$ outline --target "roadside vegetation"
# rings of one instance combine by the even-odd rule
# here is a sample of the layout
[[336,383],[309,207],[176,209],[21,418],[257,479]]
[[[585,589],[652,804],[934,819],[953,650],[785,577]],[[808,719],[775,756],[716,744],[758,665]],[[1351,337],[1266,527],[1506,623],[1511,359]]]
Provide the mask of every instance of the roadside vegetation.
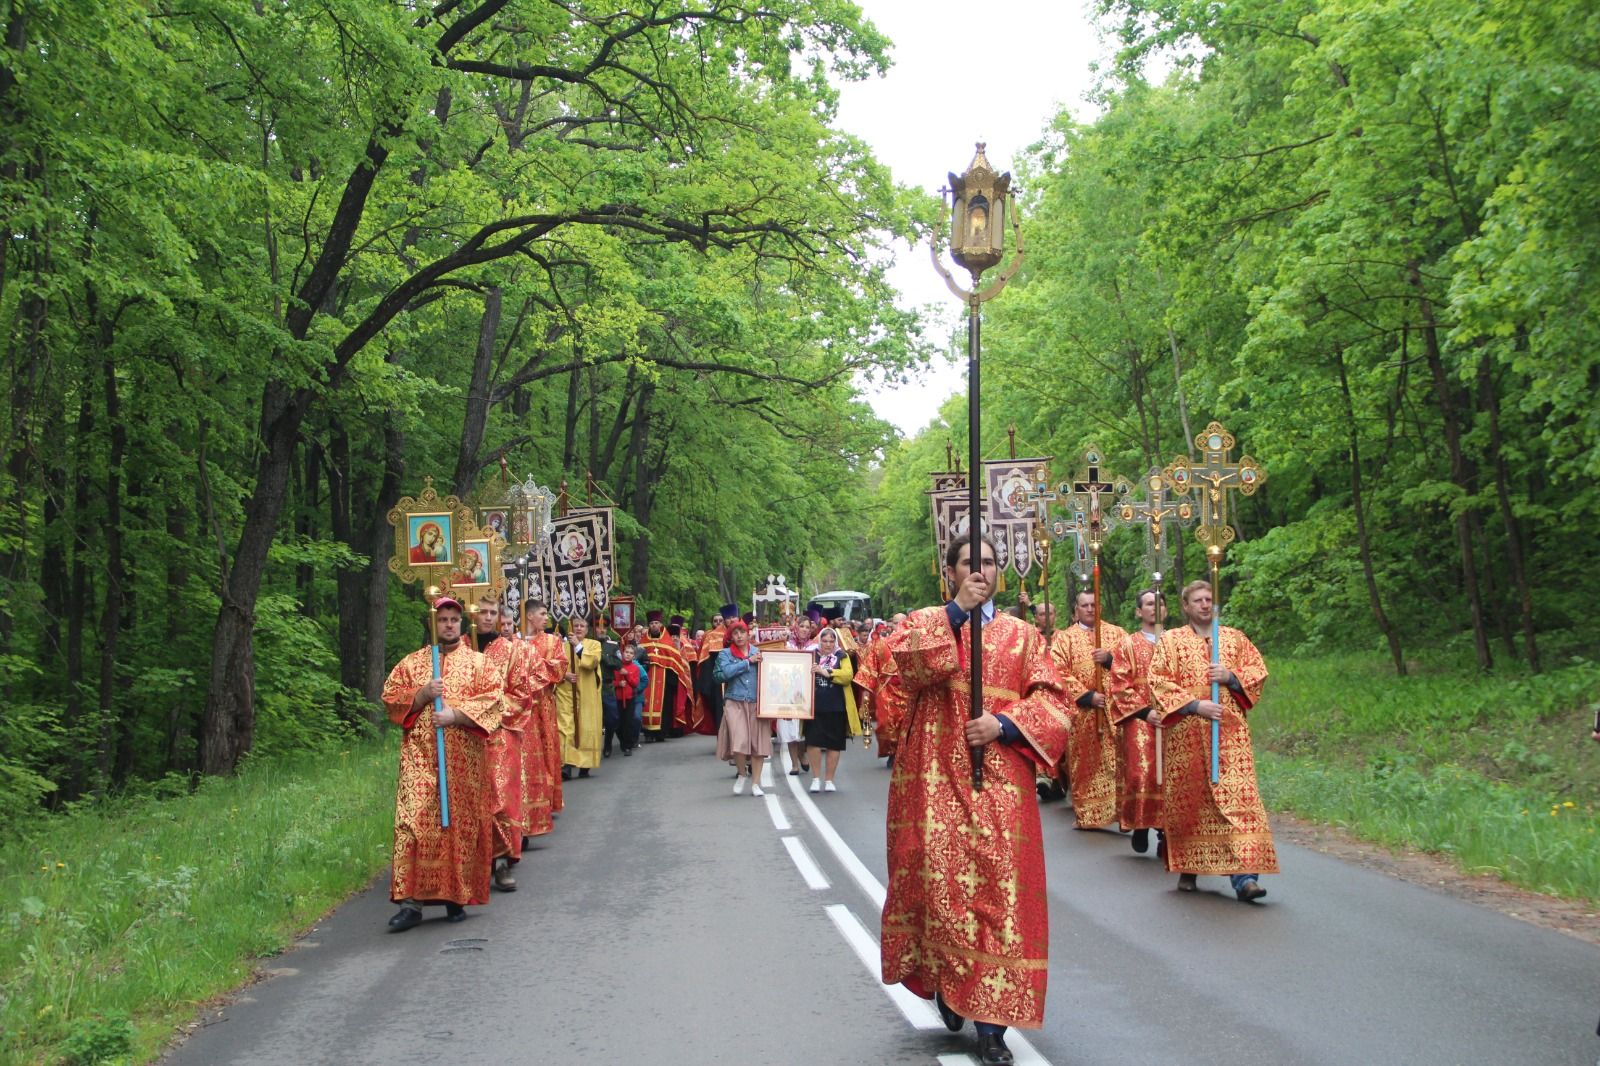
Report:
[[104,803],[84,801],[75,810],[29,822],[0,845],[0,1062],[139,1062],[152,1057],[200,1004],[241,984],[260,960],[277,954],[322,914],[367,883],[389,860],[395,756],[391,741],[367,740],[323,752],[247,763],[235,777],[205,778],[193,793],[184,778]]
[[1397,678],[1379,656],[1343,654],[1301,659],[1276,658],[1260,712],[1252,717],[1261,787],[1269,807],[1345,828],[1366,840],[1447,855],[1469,873],[1490,873],[1528,889],[1600,904],[1600,747],[1589,739],[1595,699],[1600,698],[1600,665],[1575,658],[1542,674],[1511,679],[1480,675],[1469,663],[1430,658],[1410,664],[1409,676]]

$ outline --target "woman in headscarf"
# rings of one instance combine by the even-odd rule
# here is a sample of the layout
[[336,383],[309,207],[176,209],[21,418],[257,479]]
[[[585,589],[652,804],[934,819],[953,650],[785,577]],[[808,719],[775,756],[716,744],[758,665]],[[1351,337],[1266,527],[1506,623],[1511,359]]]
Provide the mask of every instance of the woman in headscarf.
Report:
[[841,649],[837,634],[832,628],[824,628],[818,635],[818,662],[814,668],[815,680],[814,717],[803,725],[809,762],[813,770],[810,792],[836,792],[834,779],[840,756],[850,737],[862,733],[851,685],[853,666],[850,657]]
[[724,711],[718,733],[717,758],[724,761],[732,759],[736,770],[734,795],[743,794],[747,776],[750,780],[752,796],[764,796],[760,781],[765,760],[772,755],[772,743],[767,723],[757,719],[757,667],[761,658],[760,650],[751,648],[748,624],[736,619],[727,627],[730,645],[718,653],[715,668],[717,680],[724,686]]

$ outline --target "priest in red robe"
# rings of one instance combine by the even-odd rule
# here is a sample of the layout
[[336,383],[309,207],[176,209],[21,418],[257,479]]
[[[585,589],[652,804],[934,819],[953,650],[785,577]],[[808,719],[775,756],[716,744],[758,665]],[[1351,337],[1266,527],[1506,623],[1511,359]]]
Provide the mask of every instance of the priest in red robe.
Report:
[[672,642],[665,630],[662,610],[647,613],[647,636],[640,646],[646,651],[648,663],[648,682],[643,710],[643,729],[650,742],[662,742],[669,734],[677,735],[675,724],[682,715],[691,689],[689,668],[676,644]]
[[[1109,696],[1111,717],[1120,731],[1121,756],[1117,765],[1118,819],[1121,830],[1132,831],[1133,850],[1143,854],[1148,848],[1149,830],[1161,828],[1161,791],[1156,730],[1151,721],[1158,720],[1148,682],[1148,668],[1161,635],[1165,609],[1160,595],[1155,589],[1143,589],[1137,597],[1138,628],[1114,645],[1109,673]],[[1157,852],[1164,859],[1164,843]]]
[[[494,666],[462,641],[462,604],[445,595],[433,603],[442,676],[433,678],[432,649],[425,646],[401,659],[387,679],[381,697],[391,720],[403,728],[396,802],[391,897],[401,908],[388,922],[392,931],[405,931],[422,922],[422,905],[444,903],[450,922],[465,918],[464,906],[488,902],[492,854],[495,799],[486,751],[487,737],[500,725],[501,689]],[[436,732],[443,729],[450,826],[442,827]]]
[[[947,1027],[956,1032],[970,1019],[977,1025],[981,1062],[1000,1065],[1013,1061],[1004,1041],[1005,1027],[1039,1028],[1043,1021],[1048,959],[1047,897],[1039,812],[1033,785],[1036,767],[1054,765],[1064,753],[1071,697],[1035,627],[995,611],[991,598],[996,579],[993,545],[984,540],[980,568],[969,570],[969,540],[952,545],[946,557],[946,577],[957,596],[947,604],[916,611],[891,649],[908,702],[890,787],[887,829],[889,883],[882,918],[882,980],[935,1000]],[[967,622],[973,610],[983,611],[983,714],[971,719]],[[984,788],[972,788],[971,746],[983,746]]]

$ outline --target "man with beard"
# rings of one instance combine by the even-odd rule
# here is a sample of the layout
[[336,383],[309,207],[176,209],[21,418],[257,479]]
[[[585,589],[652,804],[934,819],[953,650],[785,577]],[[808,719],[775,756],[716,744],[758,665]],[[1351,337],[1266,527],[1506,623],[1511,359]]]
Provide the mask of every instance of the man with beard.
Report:
[[1105,827],[1115,819],[1117,800],[1118,733],[1110,718],[1105,670],[1111,663],[1111,648],[1127,634],[1118,626],[1101,620],[1099,644],[1095,635],[1096,601],[1092,591],[1079,591],[1075,600],[1075,622],[1056,634],[1050,648],[1061,676],[1073,678],[1083,693],[1077,700],[1066,761],[1077,830]]
[[[494,843],[494,794],[486,753],[486,739],[500,725],[501,695],[496,670],[483,656],[462,643],[462,604],[450,596],[440,596],[433,604],[441,676],[433,677],[433,648],[425,647],[409,654],[397,664],[385,682],[381,698],[391,720],[403,729],[395,813],[391,897],[401,908],[389,921],[391,931],[405,931],[422,922],[422,905],[444,903],[450,922],[465,918],[464,906],[487,903]],[[442,731],[449,825],[443,827],[437,739]]]
[[[1261,655],[1243,633],[1231,627],[1219,626],[1219,663],[1211,662],[1212,591],[1208,581],[1195,581],[1184,587],[1182,603],[1187,625],[1164,632],[1149,667],[1150,691],[1165,731],[1163,814],[1167,844],[1167,870],[1180,873],[1179,890],[1196,891],[1198,874],[1227,874],[1239,901],[1252,902],[1267,895],[1258,882],[1259,874],[1279,872],[1274,845],[1255,775],[1253,750],[1246,715],[1259,699],[1268,673]],[[1220,721],[1219,781],[1210,780],[1211,721]],[[1218,684],[1218,701],[1210,699],[1212,682]]]
[[647,613],[647,634],[641,646],[647,656],[649,667],[643,715],[643,725],[646,736],[652,743],[660,743],[669,736],[681,735],[672,727],[680,715],[690,687],[688,667],[675,643],[669,639],[663,624],[663,611],[655,610]]
[[588,637],[588,620],[581,616],[573,616],[569,622],[569,635],[564,642],[568,662],[562,681],[556,688],[558,727],[562,748],[562,780],[570,780],[574,768],[580,778],[587,778],[600,764],[603,723],[600,664],[601,648],[599,642]]
[[720,730],[724,702],[723,685],[715,678],[715,666],[718,654],[727,646],[727,624],[739,616],[737,605],[731,603],[723,605],[713,620],[713,628],[705,632],[698,649],[695,680],[697,694],[703,709],[701,717],[708,717],[714,731]]

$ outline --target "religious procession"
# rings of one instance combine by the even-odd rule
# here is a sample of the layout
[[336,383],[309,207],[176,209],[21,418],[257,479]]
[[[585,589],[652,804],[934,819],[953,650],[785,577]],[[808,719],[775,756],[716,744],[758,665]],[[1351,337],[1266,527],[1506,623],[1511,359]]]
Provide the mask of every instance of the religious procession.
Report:
[[789,1],[523,0],[14,3],[0,5],[0,831],[0,1066],[869,1063],[873,1066],[1592,1066],[1600,1055],[1600,570],[1590,564],[1600,510],[1599,6],[1579,0]]

